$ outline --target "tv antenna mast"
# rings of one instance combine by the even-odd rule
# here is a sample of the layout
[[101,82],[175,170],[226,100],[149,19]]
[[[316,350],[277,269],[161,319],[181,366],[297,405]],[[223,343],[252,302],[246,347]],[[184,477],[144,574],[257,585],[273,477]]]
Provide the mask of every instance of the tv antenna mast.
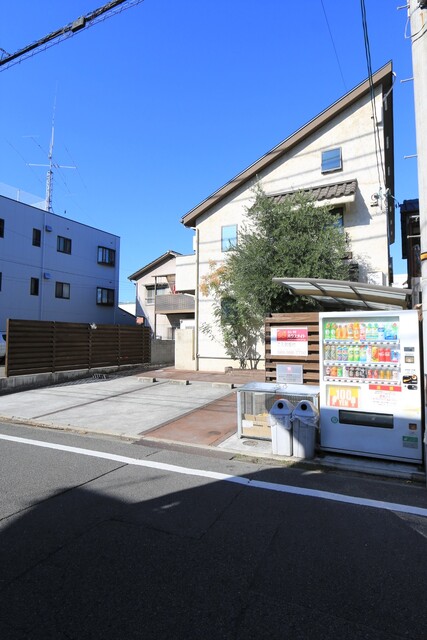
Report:
[[29,163],[29,166],[38,167],[48,167],[46,178],[45,210],[52,213],[53,211],[52,203],[53,191],[53,184],[54,176],[53,169],[76,169],[76,166],[62,165],[57,164],[53,160],[54,134],[54,124],[56,108],[56,95],[55,98],[52,120],[51,137],[48,155],[48,164],[39,164]]

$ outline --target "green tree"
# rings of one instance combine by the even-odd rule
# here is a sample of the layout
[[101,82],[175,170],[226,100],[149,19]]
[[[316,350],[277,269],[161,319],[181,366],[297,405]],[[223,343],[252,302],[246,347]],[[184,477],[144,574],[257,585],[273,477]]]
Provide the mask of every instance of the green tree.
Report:
[[348,279],[348,265],[344,258],[348,248],[344,231],[337,223],[337,219],[327,207],[318,207],[306,193],[299,192],[285,196],[280,202],[276,202],[266,195],[260,187],[256,187],[254,204],[247,210],[247,219],[239,235],[238,244],[228,252],[226,262],[229,273],[228,278],[234,297],[239,300],[250,300],[253,308],[263,322],[265,316],[270,313],[312,310],[318,307],[313,300],[293,297],[283,286],[272,282],[273,277],[289,277],[336,279]]
[[[255,202],[247,210],[245,223],[239,232],[238,243],[228,251],[225,262],[219,267],[213,264],[201,287],[202,293],[212,295],[214,307],[214,322],[220,329],[227,354],[236,359],[236,353],[242,367],[244,361],[249,360],[251,366],[257,365],[260,355],[255,349],[263,330],[265,316],[270,313],[314,310],[318,307],[313,300],[292,296],[284,287],[273,282],[273,277],[306,277],[332,279],[348,279],[348,267],[344,258],[348,248],[344,231],[337,224],[337,219],[327,207],[318,207],[306,193],[299,192],[285,196],[280,202],[274,201],[259,186],[255,188]],[[213,327],[206,325],[201,329],[213,336]]]

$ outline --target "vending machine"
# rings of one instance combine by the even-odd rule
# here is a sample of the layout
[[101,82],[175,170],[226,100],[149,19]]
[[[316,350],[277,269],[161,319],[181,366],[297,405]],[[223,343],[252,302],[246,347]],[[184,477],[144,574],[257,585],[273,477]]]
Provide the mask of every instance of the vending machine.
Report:
[[421,463],[423,456],[421,375],[419,322],[417,310],[400,311],[319,313],[320,371],[320,447],[324,450],[417,463]]

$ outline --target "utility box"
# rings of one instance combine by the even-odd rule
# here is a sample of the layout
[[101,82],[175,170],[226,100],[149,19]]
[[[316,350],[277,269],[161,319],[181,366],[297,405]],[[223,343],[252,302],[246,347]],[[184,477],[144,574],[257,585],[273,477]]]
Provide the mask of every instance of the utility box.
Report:
[[269,423],[271,428],[272,444],[272,453],[277,455],[292,456],[293,452],[292,433],[292,423],[291,419],[294,407],[288,399],[279,399],[273,405],[269,413]]
[[298,458],[305,459],[312,459],[315,453],[316,437],[319,421],[319,413],[314,404],[307,400],[303,400],[298,403],[292,414],[293,434],[292,438],[293,444],[293,455]]

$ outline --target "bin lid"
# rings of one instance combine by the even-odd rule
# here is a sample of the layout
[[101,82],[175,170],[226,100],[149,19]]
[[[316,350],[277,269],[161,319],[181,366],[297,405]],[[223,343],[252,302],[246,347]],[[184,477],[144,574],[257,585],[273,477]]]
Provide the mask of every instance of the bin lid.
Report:
[[315,385],[273,383],[250,382],[242,386],[237,389],[238,392],[258,392],[280,394],[304,395],[311,396],[319,394],[319,386]]

